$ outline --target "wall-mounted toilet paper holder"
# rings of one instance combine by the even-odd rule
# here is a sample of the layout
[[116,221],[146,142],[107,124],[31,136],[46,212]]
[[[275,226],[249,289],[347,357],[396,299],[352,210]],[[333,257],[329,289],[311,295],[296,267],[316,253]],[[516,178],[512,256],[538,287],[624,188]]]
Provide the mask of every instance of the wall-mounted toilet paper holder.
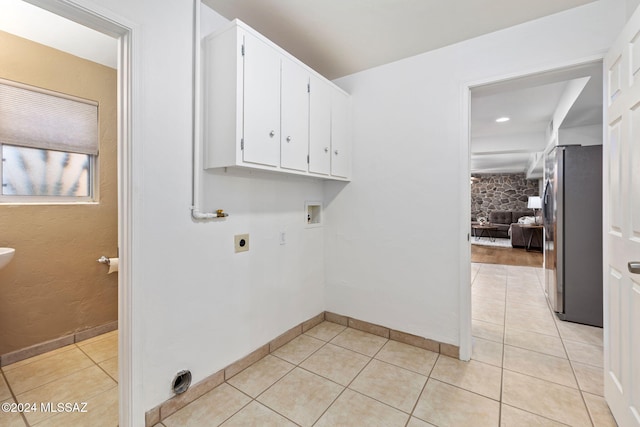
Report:
[[119,258],[115,257],[114,258],[110,258],[105,256],[103,256],[97,260],[97,262],[108,265],[108,270],[107,274],[111,274],[119,271]]

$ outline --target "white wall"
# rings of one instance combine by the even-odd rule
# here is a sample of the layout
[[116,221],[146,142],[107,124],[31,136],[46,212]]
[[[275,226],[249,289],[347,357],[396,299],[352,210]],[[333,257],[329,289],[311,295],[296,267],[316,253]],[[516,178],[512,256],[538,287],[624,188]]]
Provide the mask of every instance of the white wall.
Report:
[[561,145],[603,145],[603,128],[602,124],[597,124],[595,125],[581,126],[566,128],[562,128],[558,129],[558,143]]
[[[192,111],[192,59],[193,3],[189,1],[158,2],[145,0],[78,0],[83,6],[106,15],[133,28],[134,59],[133,96],[134,103],[132,177],[133,187],[133,250],[129,258],[132,265],[133,311],[133,388],[141,400],[134,406],[136,425],[143,424],[144,412],[171,397],[171,381],[179,370],[190,369],[195,383],[247,354],[292,327],[324,310],[324,239],[322,228],[306,229],[305,200],[322,200],[323,186],[318,180],[262,174],[201,173],[205,209],[223,209],[231,215],[227,219],[198,223],[191,219]],[[234,254],[234,234],[250,233],[250,252]],[[208,13],[204,27],[211,31],[226,20]],[[286,231],[287,245],[279,245],[279,231]]]
[[326,259],[326,310],[336,312],[456,345],[460,342],[461,301],[460,284],[470,283],[460,259],[465,252],[467,227],[464,217],[469,201],[460,195],[467,185],[468,147],[461,131],[465,120],[462,87],[472,82],[481,83],[567,64],[605,51],[624,22],[624,5],[622,1],[604,0],[565,12],[339,79],[335,82],[352,94],[354,106],[353,182],[344,188],[337,184],[326,184]]
[[630,18],[633,13],[640,3],[640,0],[626,0],[626,19]]
[[[165,87],[162,92],[155,86],[148,91],[157,94],[168,91],[177,105],[160,102],[161,117],[153,122],[159,125],[158,134],[144,156],[147,186],[144,197],[149,222],[143,225],[145,267],[145,334],[144,399],[147,410],[170,397],[170,385],[174,375],[182,369],[190,369],[196,382],[244,356],[299,323],[323,311],[324,290],[323,229],[306,229],[305,200],[322,200],[322,182],[317,180],[263,173],[235,172],[201,172],[204,211],[223,209],[231,215],[224,220],[196,223],[191,220],[189,212],[191,190],[190,171],[190,122],[175,135],[172,129],[176,114],[190,120],[190,90],[167,87],[177,74],[182,86],[190,85],[190,41],[187,32],[179,40],[167,41],[170,58],[182,62],[177,70],[153,79]],[[226,21],[203,6],[203,30],[212,31]],[[234,254],[234,235],[250,233],[250,251]],[[170,265],[163,262],[169,245],[172,255]],[[286,231],[286,245],[280,245],[279,234]],[[172,55],[172,46],[182,47]],[[173,68],[168,59],[163,67]]]

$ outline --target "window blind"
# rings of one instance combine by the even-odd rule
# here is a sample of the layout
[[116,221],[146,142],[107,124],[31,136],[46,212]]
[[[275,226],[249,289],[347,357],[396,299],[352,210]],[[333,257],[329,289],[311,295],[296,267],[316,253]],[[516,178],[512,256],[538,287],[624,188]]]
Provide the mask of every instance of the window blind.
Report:
[[12,145],[94,155],[98,155],[98,118],[97,103],[73,97],[69,97],[29,86],[1,81],[0,86],[0,142]]

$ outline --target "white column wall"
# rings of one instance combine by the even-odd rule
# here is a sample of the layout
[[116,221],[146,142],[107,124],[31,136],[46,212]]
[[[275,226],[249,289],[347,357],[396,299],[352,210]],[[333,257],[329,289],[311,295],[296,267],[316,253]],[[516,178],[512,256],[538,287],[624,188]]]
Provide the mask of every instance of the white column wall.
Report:
[[561,66],[603,54],[624,22],[624,5],[620,1],[604,0],[440,49],[338,79],[336,83],[352,94],[354,115],[353,182],[346,186],[339,183],[326,183],[326,310],[335,312],[456,345],[460,343],[461,289],[469,280],[461,263],[466,237],[468,222],[461,221],[470,201],[460,196],[468,184],[468,140],[461,132],[465,118],[463,88],[470,83],[485,82]]

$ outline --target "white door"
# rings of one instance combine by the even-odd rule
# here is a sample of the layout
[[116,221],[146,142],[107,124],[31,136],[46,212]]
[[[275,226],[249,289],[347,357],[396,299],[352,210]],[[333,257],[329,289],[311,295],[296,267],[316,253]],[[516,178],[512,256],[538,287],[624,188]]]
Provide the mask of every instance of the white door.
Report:
[[246,33],[244,40],[244,94],[243,161],[271,166],[278,166],[280,159],[280,55],[265,43]]
[[640,11],[636,10],[605,58],[605,104],[604,181],[604,288],[605,397],[619,426],[623,427],[640,426],[640,274],[630,272],[628,262],[640,260]]
[[329,175],[331,162],[331,94],[332,88],[328,83],[313,75],[311,81],[310,104],[310,113],[309,172],[320,174]]
[[283,58],[282,63],[281,90],[281,164],[281,168],[303,171],[307,171],[307,160],[309,140],[309,95],[308,91],[309,75],[304,68],[290,60]]

